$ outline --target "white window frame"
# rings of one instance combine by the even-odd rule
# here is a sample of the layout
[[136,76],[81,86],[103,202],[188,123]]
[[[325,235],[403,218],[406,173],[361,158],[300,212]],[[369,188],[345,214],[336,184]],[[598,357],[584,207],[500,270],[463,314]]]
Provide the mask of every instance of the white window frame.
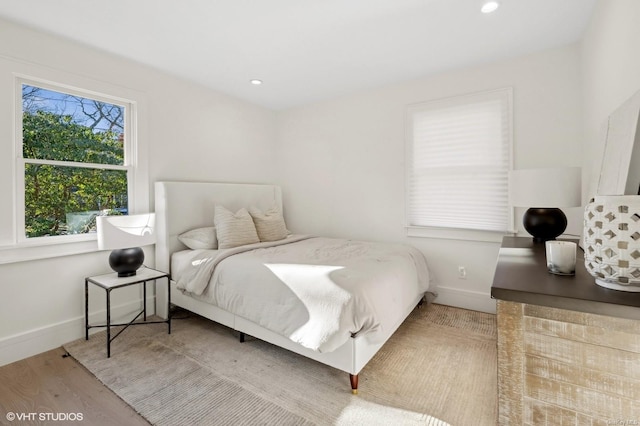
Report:
[[[135,147],[134,132],[129,128],[135,124],[135,107],[133,102],[126,100],[53,83],[37,81],[19,76],[16,80],[16,96],[20,102],[20,107],[16,109],[16,170],[16,188],[17,192],[16,215],[16,237],[18,244],[32,244],[36,245],[51,244],[49,240],[54,239],[58,243],[95,240],[97,236],[93,233],[36,237],[27,238],[25,234],[25,164],[39,164],[80,168],[119,170],[127,172],[127,192],[128,200],[133,200],[135,196],[135,190],[132,180],[134,176],[134,164],[132,160]],[[58,92],[104,102],[123,107],[125,111],[124,124],[124,165],[85,163],[39,159],[24,159],[23,154],[23,130],[22,89],[23,85],[33,86]]]
[[[512,233],[514,228],[514,209],[508,205],[507,218],[507,230],[501,231],[484,230],[433,226],[415,226],[410,223],[411,206],[410,201],[410,182],[412,177],[413,135],[413,114],[424,110],[447,106],[452,104],[461,105],[471,100],[483,97],[506,97],[508,120],[507,142],[508,146],[508,172],[513,166],[513,91],[511,87],[457,96],[409,105],[406,112],[405,147],[406,160],[405,195],[405,227],[408,236],[413,237],[439,238],[476,241],[495,242],[500,242],[504,235]],[[508,181],[506,194],[508,197]]]
[[[127,171],[128,193],[128,208],[129,214],[149,212],[150,200],[146,132],[146,96],[141,92],[131,89],[56,70],[49,69],[32,64],[14,61],[15,71],[11,73],[11,89],[14,93],[13,164],[13,196],[11,197],[13,214],[13,241],[3,241],[0,245],[0,264],[4,264],[86,253],[98,251],[96,233],[27,238],[25,234],[25,214],[24,177],[25,161],[22,150],[22,85],[26,84],[125,106],[126,111],[125,124],[125,159],[124,166]],[[40,75],[32,72],[34,68],[39,69]],[[78,163],[74,162],[68,165],[79,167]],[[110,165],[99,165],[105,168],[114,168]],[[46,159],[38,162],[49,163]],[[62,163],[54,161],[57,166]],[[30,72],[20,72],[24,69]]]

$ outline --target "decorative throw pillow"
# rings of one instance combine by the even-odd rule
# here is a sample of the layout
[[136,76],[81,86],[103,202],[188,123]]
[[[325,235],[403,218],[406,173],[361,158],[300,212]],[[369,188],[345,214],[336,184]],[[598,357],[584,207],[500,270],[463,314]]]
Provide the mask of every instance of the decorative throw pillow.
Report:
[[242,208],[235,213],[233,213],[221,205],[216,205],[214,212],[214,222],[216,229],[219,249],[231,248],[247,244],[260,242],[253,220],[246,209]]
[[249,211],[255,225],[259,237],[261,242],[282,240],[290,233],[287,228],[282,213],[279,208],[275,207],[275,206],[263,213],[259,208],[251,207]]
[[190,249],[217,249],[218,246],[215,227],[203,227],[190,230],[183,233],[178,236],[178,239]]

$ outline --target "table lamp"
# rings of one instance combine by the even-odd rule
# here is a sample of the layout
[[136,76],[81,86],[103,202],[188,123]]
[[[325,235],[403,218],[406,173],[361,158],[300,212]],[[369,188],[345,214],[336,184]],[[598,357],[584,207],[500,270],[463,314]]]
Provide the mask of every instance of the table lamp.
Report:
[[155,243],[154,227],[155,223],[155,213],[148,214],[113,216],[100,216],[96,217],[98,244],[98,250],[113,250],[109,257],[109,263],[112,269],[118,273],[118,277],[126,277],[136,275],[136,272],[144,262],[144,251],[139,247]]
[[523,226],[533,237],[534,242],[543,242],[549,240],[553,240],[564,232],[567,226],[567,218],[559,207],[581,207],[581,167],[565,167],[563,168],[547,168],[514,170],[509,173],[509,196],[510,204],[515,207],[528,207],[523,217]]

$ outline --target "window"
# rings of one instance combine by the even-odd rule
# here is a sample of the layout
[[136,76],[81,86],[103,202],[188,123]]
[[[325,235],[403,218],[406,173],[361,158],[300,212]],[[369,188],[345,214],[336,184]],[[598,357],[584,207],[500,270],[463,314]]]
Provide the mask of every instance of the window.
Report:
[[20,80],[22,109],[19,121],[21,133],[17,172],[18,192],[18,228],[24,230],[24,234],[18,236],[18,240],[89,233],[95,232],[95,216],[101,214],[127,214],[129,209],[131,163],[130,130],[130,104],[99,95]]
[[512,126],[512,90],[509,88],[412,105],[407,110],[407,222],[409,229],[427,227],[505,232],[512,228],[512,216],[508,201],[508,172],[511,166]]

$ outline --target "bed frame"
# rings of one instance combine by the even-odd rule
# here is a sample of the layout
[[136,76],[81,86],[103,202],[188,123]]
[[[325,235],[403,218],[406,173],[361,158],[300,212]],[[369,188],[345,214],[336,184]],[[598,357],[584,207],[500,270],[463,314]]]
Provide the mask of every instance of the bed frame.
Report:
[[[270,185],[198,182],[155,182],[156,238],[156,269],[170,273],[170,257],[173,252],[187,248],[176,238],[181,233],[198,227],[213,226],[214,208],[215,204],[221,204],[233,211],[243,207],[255,206],[265,210],[276,204],[282,208],[281,187]],[[176,282],[171,280],[171,303],[231,328],[239,332],[241,337],[246,334],[294,352],[350,374],[351,391],[356,395],[358,387],[358,375],[362,369],[400,325],[402,321],[395,325],[381,343],[371,343],[365,335],[350,338],[347,342],[332,352],[322,353],[313,351],[241,317],[186,295],[176,289]],[[156,296],[156,313],[163,318],[167,318],[167,287],[158,286]],[[406,307],[402,320],[406,318],[413,309],[422,299],[421,294],[414,302]]]

